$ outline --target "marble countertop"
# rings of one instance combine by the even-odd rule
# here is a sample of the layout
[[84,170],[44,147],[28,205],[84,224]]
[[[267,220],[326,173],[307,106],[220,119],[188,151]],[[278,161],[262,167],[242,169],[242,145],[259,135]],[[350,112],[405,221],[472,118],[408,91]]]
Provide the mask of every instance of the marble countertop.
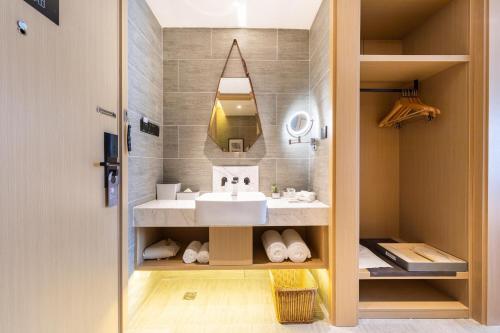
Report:
[[[195,214],[195,200],[154,200],[135,207],[133,208],[134,216],[134,227],[196,227]],[[288,202],[287,198],[275,199],[267,198],[268,216],[268,223],[262,226],[285,226],[328,225],[328,214],[329,206],[319,201],[309,202]]]

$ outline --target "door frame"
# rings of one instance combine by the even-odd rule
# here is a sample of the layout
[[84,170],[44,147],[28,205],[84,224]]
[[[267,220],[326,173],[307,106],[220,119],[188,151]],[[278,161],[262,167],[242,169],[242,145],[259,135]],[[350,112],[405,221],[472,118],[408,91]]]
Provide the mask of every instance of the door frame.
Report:
[[118,0],[119,16],[119,67],[119,124],[118,128],[120,144],[120,153],[121,173],[119,213],[119,277],[118,275],[119,295],[118,305],[119,307],[119,332],[123,333],[127,330],[128,314],[128,213],[128,151],[127,147],[128,105],[128,42],[127,38],[128,34],[128,0]]
[[[471,258],[473,270],[469,281],[470,309],[470,317],[484,324],[488,323],[487,311],[488,305],[487,277],[488,273],[487,261],[488,255],[488,224],[486,203],[488,199],[488,140],[487,136],[488,120],[488,56],[489,44],[487,39],[488,31],[489,0],[471,1],[471,33],[472,40],[470,51],[472,58],[470,70],[471,103],[470,107],[473,124],[471,141],[472,159],[470,182],[470,240]],[[119,242],[119,332],[125,332],[128,319],[128,304],[127,300],[128,282],[128,153],[127,149],[128,65],[128,0],[119,0],[119,64],[120,68],[119,79],[119,125],[121,176],[119,219],[119,232],[121,236]],[[330,319],[333,324],[340,326],[352,326],[357,324],[357,300],[352,299],[352,295],[358,295],[356,286],[348,282],[349,288],[343,291],[337,286],[348,280],[357,280],[338,267],[333,259],[340,252],[342,241],[334,250],[333,245],[342,233],[338,232],[345,226],[340,218],[345,213],[349,217],[348,221],[357,221],[359,212],[342,212],[337,205],[332,211],[330,226],[330,263],[329,268],[331,292],[330,307]],[[329,60],[332,73],[333,97],[338,97],[340,84],[346,76],[334,72],[343,56],[350,56],[349,51],[356,51],[357,46],[349,42],[350,31],[341,30],[338,24],[332,27],[332,44],[330,48],[334,58]],[[342,190],[350,187],[357,190],[359,179],[348,171],[349,177],[338,177],[342,172],[344,164],[359,166],[356,150],[352,150],[348,160],[339,158],[338,152],[331,168],[332,199],[343,195]],[[353,3],[344,3],[345,0],[330,0],[332,18],[336,21],[340,13],[359,6],[358,0]],[[343,119],[353,130],[350,136],[337,134],[333,147],[340,141],[348,139],[350,145],[356,144],[356,117]],[[340,101],[334,100],[337,111],[345,104],[349,104],[355,107],[358,103],[359,93],[351,91],[347,98]],[[345,70],[358,77],[357,66],[350,66]],[[354,201],[360,193],[356,190],[348,194]],[[348,271],[357,274],[354,263],[355,255]],[[340,48],[345,52],[339,55],[339,44],[343,43],[351,48]],[[349,232],[349,239],[357,238],[357,232]],[[338,307],[346,302],[350,305],[343,311]],[[355,83],[351,82],[350,88],[359,91]],[[335,183],[335,178],[343,180],[345,184]],[[339,31],[345,35],[339,36]],[[338,120],[338,114],[333,116]],[[335,150],[330,153],[334,156]]]

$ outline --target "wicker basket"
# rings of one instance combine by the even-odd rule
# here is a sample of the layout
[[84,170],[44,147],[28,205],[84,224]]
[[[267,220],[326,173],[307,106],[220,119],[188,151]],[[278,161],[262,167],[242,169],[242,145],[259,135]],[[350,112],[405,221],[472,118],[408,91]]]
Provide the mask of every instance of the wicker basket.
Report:
[[295,270],[271,270],[270,275],[273,297],[277,319],[281,323],[309,323],[313,321],[315,300],[317,292],[318,286],[310,272],[305,269],[297,269]]

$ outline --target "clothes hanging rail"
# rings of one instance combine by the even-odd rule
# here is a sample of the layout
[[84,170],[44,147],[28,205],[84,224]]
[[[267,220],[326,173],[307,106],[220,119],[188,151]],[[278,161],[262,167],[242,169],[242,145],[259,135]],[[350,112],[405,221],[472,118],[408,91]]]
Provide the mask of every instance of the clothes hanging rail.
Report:
[[414,80],[413,83],[413,88],[361,88],[360,91],[363,92],[397,92],[401,93],[406,90],[410,89],[417,90],[418,92],[419,86],[419,82],[418,80]]

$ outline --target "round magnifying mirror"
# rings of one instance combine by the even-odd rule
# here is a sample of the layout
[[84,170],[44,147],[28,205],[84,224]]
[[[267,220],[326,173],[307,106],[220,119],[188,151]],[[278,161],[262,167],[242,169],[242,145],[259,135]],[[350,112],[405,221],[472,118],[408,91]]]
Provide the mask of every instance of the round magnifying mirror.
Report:
[[308,134],[312,126],[312,121],[309,114],[303,111],[299,111],[294,114],[289,120],[287,124],[287,129],[290,135],[296,137],[300,137]]

